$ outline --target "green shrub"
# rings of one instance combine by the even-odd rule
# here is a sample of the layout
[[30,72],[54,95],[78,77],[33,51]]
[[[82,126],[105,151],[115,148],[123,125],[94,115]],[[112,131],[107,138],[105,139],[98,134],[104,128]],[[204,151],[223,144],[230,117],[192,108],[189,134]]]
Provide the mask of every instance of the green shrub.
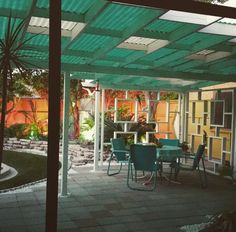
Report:
[[4,132],[4,136],[9,138],[10,137],[17,137],[18,139],[23,138],[27,138],[29,134],[29,129],[28,131],[29,126],[28,124],[20,123],[16,123],[18,124],[14,124],[7,128],[5,128]]

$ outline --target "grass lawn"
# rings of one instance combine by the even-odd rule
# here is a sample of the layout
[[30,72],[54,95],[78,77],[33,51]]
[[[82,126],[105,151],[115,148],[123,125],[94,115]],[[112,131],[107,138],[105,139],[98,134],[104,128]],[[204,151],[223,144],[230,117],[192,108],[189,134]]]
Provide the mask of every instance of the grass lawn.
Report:
[[18,175],[11,179],[6,181],[0,182],[0,190],[14,187],[26,184],[32,182],[40,180],[46,178],[47,162],[47,157],[39,155],[32,154],[21,152],[8,151],[4,151],[3,158],[3,163],[15,168],[17,170],[18,174]]

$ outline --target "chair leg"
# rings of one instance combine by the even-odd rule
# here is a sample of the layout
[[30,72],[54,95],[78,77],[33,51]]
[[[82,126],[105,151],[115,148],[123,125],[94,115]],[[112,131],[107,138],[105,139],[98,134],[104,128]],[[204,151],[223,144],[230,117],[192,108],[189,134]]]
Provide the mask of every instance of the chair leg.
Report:
[[111,156],[109,160],[107,172],[108,177],[109,176],[111,176],[119,174],[122,168],[122,162],[120,165],[119,171],[118,172],[110,173],[110,165],[112,158],[113,154],[111,154]]
[[[153,187],[149,189],[145,188],[140,188],[142,187],[138,188],[134,187],[131,186],[129,180],[130,182],[130,173],[132,168],[131,167],[132,164],[130,162],[128,168],[127,180],[127,184],[128,188],[132,189],[130,190],[145,191],[152,191],[156,189],[157,185],[157,170],[155,170],[154,180]],[[136,181],[137,172],[135,169],[135,179]]]
[[168,184],[172,183],[171,182],[172,174],[173,167],[171,167],[169,178]]
[[130,177],[130,170],[131,168],[131,173],[132,179],[133,181],[133,173],[131,165],[132,165],[129,161],[128,165],[128,169],[127,178],[127,185],[130,189],[129,181]]
[[203,179],[202,176],[199,166],[197,167],[200,180],[201,186],[202,188],[206,188],[207,186],[207,182],[205,168],[204,166],[203,170]]
[[203,158],[202,159],[203,172],[204,178],[204,183],[202,187],[205,188],[207,188],[208,185],[207,180],[207,176],[205,168],[205,166]]

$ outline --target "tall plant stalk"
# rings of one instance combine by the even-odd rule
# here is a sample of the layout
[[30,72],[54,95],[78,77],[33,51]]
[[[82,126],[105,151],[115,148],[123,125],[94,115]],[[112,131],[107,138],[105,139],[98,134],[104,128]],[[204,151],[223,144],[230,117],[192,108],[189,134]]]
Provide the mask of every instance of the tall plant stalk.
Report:
[[21,73],[26,69],[26,65],[31,64],[23,59],[27,57],[21,54],[21,50],[33,50],[25,44],[33,37],[26,39],[23,38],[24,34],[24,30],[29,19],[29,16],[23,20],[18,24],[16,24],[16,20],[12,20],[11,16],[8,17],[8,23],[4,38],[0,40],[0,71],[2,78],[2,103],[1,114],[0,137],[0,169],[1,169],[3,157],[4,132],[5,125],[5,121],[7,102],[7,91],[8,85],[12,80],[13,69],[17,69]]
[[3,80],[2,81],[2,101],[1,116],[0,133],[0,171],[2,167],[3,150],[4,138],[4,136],[5,121],[6,111],[7,93],[7,71],[8,70],[4,69],[2,75]]

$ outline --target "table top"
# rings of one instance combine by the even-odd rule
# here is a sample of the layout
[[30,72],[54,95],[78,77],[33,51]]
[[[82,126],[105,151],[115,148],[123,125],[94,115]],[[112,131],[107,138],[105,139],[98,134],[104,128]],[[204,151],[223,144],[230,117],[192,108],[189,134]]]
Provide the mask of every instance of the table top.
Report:
[[176,160],[176,159],[181,157],[183,154],[182,149],[181,147],[173,146],[164,146],[161,148],[157,148],[157,158],[161,161],[170,162]]

